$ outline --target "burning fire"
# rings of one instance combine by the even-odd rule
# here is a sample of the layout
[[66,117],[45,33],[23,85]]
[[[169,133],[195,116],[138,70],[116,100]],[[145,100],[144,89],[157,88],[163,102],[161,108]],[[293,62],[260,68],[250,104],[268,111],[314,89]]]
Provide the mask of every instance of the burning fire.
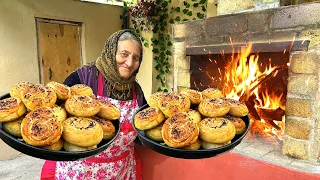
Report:
[[[284,117],[285,103],[283,100],[283,93],[278,93],[270,92],[264,85],[266,81],[276,76],[279,72],[288,67],[272,66],[272,61],[270,58],[268,63],[263,68],[263,64],[259,64],[259,54],[252,55],[251,51],[252,47],[252,43],[249,43],[248,46],[240,48],[236,55],[233,47],[233,50],[230,58],[223,72],[218,68],[219,77],[213,78],[206,70],[206,73],[212,82],[218,80],[224,84],[219,86],[226,97],[246,102],[250,112],[250,119],[253,119],[252,124],[251,131],[281,140],[282,140],[284,125]],[[280,117],[273,117],[277,112]],[[210,61],[216,63],[216,61],[210,59]],[[224,56],[223,50],[220,55]]]

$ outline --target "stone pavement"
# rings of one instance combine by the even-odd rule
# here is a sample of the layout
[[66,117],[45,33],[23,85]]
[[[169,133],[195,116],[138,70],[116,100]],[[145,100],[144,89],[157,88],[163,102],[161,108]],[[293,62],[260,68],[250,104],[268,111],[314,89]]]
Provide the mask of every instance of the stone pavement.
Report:
[[0,161],[0,180],[39,180],[40,178],[41,169],[44,162],[44,160],[39,159],[35,158],[25,155],[22,154],[17,157],[13,159],[6,160]]

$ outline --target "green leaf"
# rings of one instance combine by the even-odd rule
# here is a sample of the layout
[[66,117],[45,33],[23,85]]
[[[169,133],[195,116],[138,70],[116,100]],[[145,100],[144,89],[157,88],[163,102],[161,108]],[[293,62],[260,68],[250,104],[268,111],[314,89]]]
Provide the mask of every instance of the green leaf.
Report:
[[197,17],[201,19],[205,18],[204,17],[204,14],[200,13],[197,13]]
[[188,21],[188,19],[183,19],[183,21]]
[[170,40],[170,34],[167,34],[166,36],[166,40]]
[[155,48],[155,49],[152,50],[153,53],[159,53],[159,50]]
[[172,19],[170,19],[169,22],[170,24],[174,24],[174,20]]
[[188,9],[183,9],[183,13],[186,14],[188,13]]
[[176,12],[180,12],[180,7],[176,7],[175,10]]
[[190,6],[189,2],[188,4],[187,2],[186,8],[189,8]]
[[157,90],[157,92],[161,92],[163,90],[159,87]]
[[185,1],[183,1],[184,6],[186,6],[188,3]]
[[160,74],[159,73],[156,77],[157,80],[160,80],[161,78]]
[[171,51],[167,50],[166,53],[166,55],[172,55]]
[[192,11],[188,11],[187,15],[190,16],[192,16]]
[[202,6],[202,11],[205,12],[206,12],[206,10],[205,6]]
[[193,7],[198,7],[199,5],[199,3],[195,3],[194,2]]
[[172,1],[173,0],[168,0],[168,3],[171,3]]
[[149,46],[148,42],[144,42],[144,47],[149,47]]
[[206,2],[206,0],[200,0],[199,4],[205,4]]
[[167,46],[172,46],[172,42],[171,44],[170,40],[167,44]]
[[168,6],[168,2],[166,1],[164,1],[161,6],[164,8],[166,8]]
[[168,92],[168,90],[166,88],[162,91],[167,92]]
[[180,21],[180,16],[178,16],[174,19],[178,22]]

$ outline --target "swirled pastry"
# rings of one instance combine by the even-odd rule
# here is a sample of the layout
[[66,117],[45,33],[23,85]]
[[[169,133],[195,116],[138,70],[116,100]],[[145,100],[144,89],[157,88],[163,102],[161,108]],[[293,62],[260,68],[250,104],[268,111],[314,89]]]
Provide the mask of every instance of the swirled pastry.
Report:
[[198,111],[191,109],[187,112],[187,113],[190,118],[194,123],[199,124],[201,120],[202,120],[201,115]]
[[43,146],[42,148],[50,150],[58,151],[62,149],[63,147],[64,141],[60,138],[58,141],[52,144],[47,146]]
[[136,114],[134,118],[134,124],[137,129],[142,130],[146,130],[151,129],[157,126],[162,122],[163,122],[165,118],[163,114],[158,107],[150,107],[145,109],[144,109]]
[[190,104],[190,99],[185,95],[178,93],[171,93],[167,94],[164,94],[160,100],[159,103],[159,107],[166,117],[170,117],[174,114],[178,112],[186,112],[189,110],[191,103]]
[[50,145],[56,142],[60,139],[62,132],[62,126],[60,122],[56,117],[53,112],[52,108],[48,107],[41,107],[28,113],[22,121],[21,126],[21,133],[24,140],[27,143],[34,146],[45,146]]
[[71,92],[70,87],[61,83],[55,82],[56,81],[52,81],[48,83],[47,82],[47,86],[51,87],[55,92],[57,94],[57,98],[61,100],[66,100],[71,96]]
[[10,90],[10,96],[13,97],[21,99],[24,92],[26,88],[33,85],[33,83],[25,81],[20,81],[22,82],[19,82],[13,85]]
[[212,149],[222,147],[231,143],[231,141],[230,141],[223,143],[218,144],[216,143],[212,143],[205,141],[202,140],[201,144],[204,150],[205,149]]
[[96,99],[91,96],[87,96],[73,95],[75,96],[71,96],[65,103],[65,107],[68,113],[69,113],[72,115],[82,117],[88,117],[96,115],[100,110],[100,105]]
[[242,117],[248,115],[249,111],[247,107],[243,102],[231,99],[225,99],[230,105],[230,109],[228,113],[229,114],[233,116]]
[[165,121],[165,122],[162,128],[162,136],[165,143],[166,144],[171,147],[176,148],[180,148],[188,146],[195,142],[198,138],[199,133],[199,129],[197,125],[190,119],[187,113],[183,112],[178,112]]
[[196,150],[200,149],[201,145],[201,143],[202,139],[201,141],[199,137],[195,142],[189,145],[190,146],[183,147],[183,149],[188,150]]
[[8,122],[4,122],[3,125],[3,130],[10,134],[11,135],[18,137],[22,137],[21,132],[21,123],[24,117],[25,116],[22,116],[17,119],[13,121]]
[[2,100],[0,100],[0,122],[7,122],[12,121],[20,117],[26,113],[26,108],[22,101],[20,99],[11,97],[10,98],[6,98]]
[[97,122],[98,122],[101,127],[102,127],[103,131],[103,139],[105,140],[109,140],[113,138],[116,134],[115,126],[114,126],[110,120],[105,119],[95,116],[90,117]]
[[53,111],[54,114],[60,122],[63,123],[63,122],[67,117],[67,113],[65,109],[65,108],[62,107],[57,105],[54,105],[53,109],[52,107]]
[[154,128],[150,129],[145,131],[145,135],[149,138],[155,141],[162,142],[163,142],[162,133],[161,134],[163,123],[160,124]]
[[200,91],[187,88],[181,88],[179,93],[186,95],[190,100],[191,102],[191,104],[198,104],[203,101],[202,94]]
[[151,107],[159,107],[159,105],[158,105],[160,100],[165,93],[163,92],[157,92],[152,94],[151,94],[148,100],[148,105]]
[[222,92],[219,90],[215,88],[208,88],[202,91],[202,95],[203,99],[207,99],[218,98],[222,98],[223,96]]
[[235,127],[236,131],[236,135],[240,135],[244,133],[246,130],[246,125],[244,121],[239,117],[235,117],[227,115],[225,115],[224,118],[225,118],[232,122]]
[[66,151],[70,152],[74,152],[85,151],[97,148],[97,145],[92,146],[88,147],[81,147],[70,143],[66,141],[64,141],[64,146],[63,146]]
[[103,118],[110,120],[114,120],[119,119],[120,115],[120,110],[114,105],[110,102],[107,101],[103,99],[97,99],[97,101],[98,101],[100,105],[100,109],[97,115]]
[[70,87],[72,97],[73,95],[88,96],[92,96],[93,94],[93,89],[92,91],[91,87],[88,86],[83,84],[78,84],[74,85]]
[[228,120],[224,118],[207,118],[203,120],[202,120],[199,125],[200,131],[200,135],[199,135],[202,140],[212,143],[216,143],[218,144],[227,142],[231,140],[235,137],[235,133],[236,133],[234,125]]
[[29,86],[25,89],[24,94],[22,97],[22,100],[26,107],[30,110],[35,110],[36,108],[45,107],[53,107],[56,102],[57,98],[57,96],[53,89],[47,86],[46,86],[39,84],[34,84],[36,85]]
[[209,117],[217,117],[225,115],[229,112],[230,108],[230,104],[226,101],[223,99],[217,98],[214,98],[210,99],[206,99],[202,102],[199,104],[198,109],[200,113],[204,116]]
[[92,146],[97,145],[102,141],[103,137],[103,130],[101,126],[94,120],[92,118],[80,117],[71,117],[67,119],[66,119],[63,124],[63,131],[62,136],[64,140],[72,144],[83,147],[88,147]]

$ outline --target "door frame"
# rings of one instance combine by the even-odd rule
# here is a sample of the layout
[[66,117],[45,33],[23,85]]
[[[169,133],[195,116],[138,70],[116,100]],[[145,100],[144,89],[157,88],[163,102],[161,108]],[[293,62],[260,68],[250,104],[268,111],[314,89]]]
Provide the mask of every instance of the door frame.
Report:
[[44,18],[40,17],[35,17],[36,30],[37,48],[38,57],[39,81],[42,84],[44,84],[43,74],[42,59],[42,54],[40,46],[40,39],[39,37],[40,33],[39,24],[42,23],[47,23],[58,24],[69,25],[78,26],[78,34],[80,49],[80,66],[84,65],[83,64],[82,42],[82,33],[83,23],[81,22],[70,21],[57,19]]

